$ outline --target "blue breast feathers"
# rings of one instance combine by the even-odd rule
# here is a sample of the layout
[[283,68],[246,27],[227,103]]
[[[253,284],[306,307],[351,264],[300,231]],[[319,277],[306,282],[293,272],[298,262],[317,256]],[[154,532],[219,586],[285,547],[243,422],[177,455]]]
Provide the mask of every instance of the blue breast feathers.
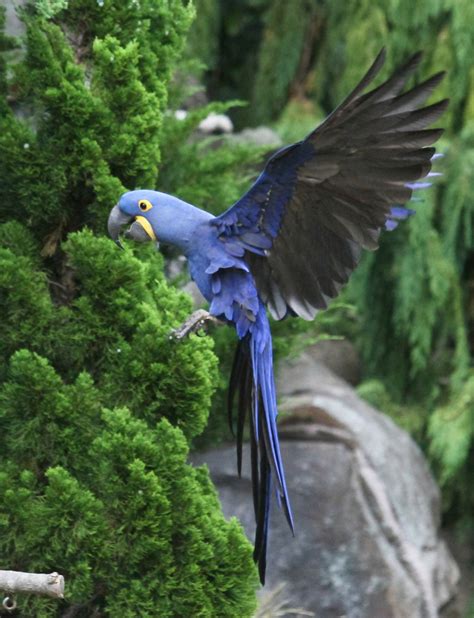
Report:
[[244,249],[237,244],[223,242],[218,236],[219,232],[216,227],[205,224],[197,230],[188,254],[190,273],[203,294],[210,302],[209,310],[212,315],[235,323],[238,336],[242,338],[248,333],[258,314],[260,302],[254,280],[247,264],[243,259]]

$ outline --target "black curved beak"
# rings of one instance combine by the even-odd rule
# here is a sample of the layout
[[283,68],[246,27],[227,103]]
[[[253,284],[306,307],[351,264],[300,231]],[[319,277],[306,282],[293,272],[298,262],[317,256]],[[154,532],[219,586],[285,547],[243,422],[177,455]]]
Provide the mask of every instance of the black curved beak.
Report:
[[123,247],[120,241],[120,235],[121,229],[132,221],[133,217],[128,216],[120,210],[118,204],[114,206],[109,215],[108,222],[107,226],[109,235],[119,247],[123,249]]

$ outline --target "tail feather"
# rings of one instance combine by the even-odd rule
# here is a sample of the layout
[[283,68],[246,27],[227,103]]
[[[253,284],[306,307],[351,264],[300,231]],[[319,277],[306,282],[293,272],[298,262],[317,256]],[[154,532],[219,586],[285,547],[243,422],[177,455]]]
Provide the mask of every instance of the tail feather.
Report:
[[258,409],[258,415],[261,421],[260,425],[261,431],[259,445],[265,453],[269,465],[275,479],[277,495],[283,507],[290,529],[294,535],[294,527],[288,495],[279,443],[276,420],[277,416],[276,393],[273,372],[272,348],[268,322],[265,315],[265,323],[268,335],[264,338],[264,345],[262,345],[261,337],[252,337],[250,342],[252,363],[254,379],[254,387],[258,391],[261,404]]
[[[260,477],[258,453],[258,446],[254,424],[253,414],[250,414],[249,418],[250,434],[251,464],[251,474],[252,484],[253,502],[255,518],[256,523],[258,520],[258,511],[260,495],[259,493],[260,487]],[[242,450],[242,443],[237,443],[237,450],[241,452]]]
[[227,402],[228,422],[231,433],[235,437],[233,418],[233,401],[234,401],[236,392],[239,388],[241,380],[244,364],[243,354],[241,349],[242,345],[242,341],[241,340],[237,346],[234,356],[228,389]]
[[234,401],[238,388],[237,423],[237,466],[240,475],[242,456],[243,428],[247,415],[250,422],[251,469],[256,527],[254,558],[258,564],[260,579],[263,585],[265,579],[266,555],[271,488],[273,484],[279,501],[291,530],[294,535],[294,526],[285,479],[278,438],[276,420],[277,414],[276,395],[273,372],[271,337],[267,316],[262,308],[258,315],[255,327],[238,343],[231,374],[228,403],[228,414],[232,424]]
[[260,467],[261,481],[258,508],[256,519],[256,531],[253,557],[258,566],[259,574],[262,585],[265,583],[266,563],[266,553],[268,537],[268,526],[270,506],[271,486],[271,473],[267,458],[263,452],[260,458]]
[[[239,341],[234,355],[228,392],[227,408],[229,425],[233,436],[236,437],[237,451],[237,466],[239,477],[241,474],[243,437],[245,422],[248,413],[252,408],[252,399],[253,387],[252,372],[249,348],[246,339]],[[234,429],[234,421],[233,416],[235,395],[237,394],[237,414],[236,429]]]
[[239,477],[241,476],[242,458],[242,447],[245,422],[247,415],[251,418],[252,383],[252,375],[250,363],[247,363],[243,369],[241,383],[241,388],[239,394],[237,429],[237,433],[236,437],[237,443],[237,465]]

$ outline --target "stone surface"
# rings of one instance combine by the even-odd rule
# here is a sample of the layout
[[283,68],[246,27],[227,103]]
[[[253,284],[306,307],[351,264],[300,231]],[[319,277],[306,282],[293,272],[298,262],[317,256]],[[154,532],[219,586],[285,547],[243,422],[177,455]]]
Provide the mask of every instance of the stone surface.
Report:
[[[337,376],[354,386],[359,385],[361,378],[361,360],[358,352],[352,343],[346,339],[329,339],[322,340],[313,345],[306,348],[305,353],[314,360],[328,368]],[[315,375],[313,379],[317,379]]]
[[204,119],[200,123],[198,127],[199,131],[206,134],[216,134],[233,133],[233,124],[231,120],[227,115],[223,114],[217,114],[212,112]]
[[248,128],[244,129],[238,133],[232,134],[232,141],[240,143],[253,144],[259,146],[267,146],[273,150],[282,146],[282,141],[279,135],[269,127],[261,126],[262,127]]
[[[283,456],[296,527],[296,538],[292,538],[282,515],[274,503],[272,507],[266,591],[286,582],[285,594],[289,605],[311,611],[319,618],[435,618],[442,607],[455,595],[459,571],[439,533],[440,505],[439,492],[420,451],[411,439],[389,419],[361,400],[352,388],[307,353],[301,358],[282,367],[279,392],[283,398],[280,407],[284,413],[280,427]],[[194,456],[195,463],[207,463],[220,494],[225,514],[238,516],[251,539],[254,529],[249,468],[245,466],[241,481],[235,475],[235,447],[230,446]],[[248,450],[243,459],[248,464]]]
[[27,0],[17,0],[14,2],[11,0],[0,0],[0,4],[5,10],[5,31],[7,35],[15,37],[21,37],[25,32],[25,26],[18,16],[18,10],[22,9],[26,4]]

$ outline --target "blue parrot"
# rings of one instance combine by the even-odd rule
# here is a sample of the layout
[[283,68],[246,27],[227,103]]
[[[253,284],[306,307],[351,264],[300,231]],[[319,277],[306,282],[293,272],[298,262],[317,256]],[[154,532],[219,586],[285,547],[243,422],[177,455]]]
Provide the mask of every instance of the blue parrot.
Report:
[[391,230],[414,211],[403,206],[411,199],[414,190],[430,185],[419,180],[429,176],[436,149],[431,146],[442,135],[442,129],[426,128],[440,117],[449,100],[443,100],[428,106],[422,106],[444,76],[441,72],[402,94],[406,82],[420,63],[421,53],[415,54],[386,81],[376,88],[363,94],[383,65],[386,53],[383,49],[358,85],[327,119],[304,139],[280,150],[269,159],[263,171],[250,189],[228,210],[216,217],[171,195],[149,190],[137,190],[125,193],[109,215],[108,232],[117,243],[122,226],[130,226],[126,235],[136,240],[153,240],[174,245],[187,257],[190,275],[210,304],[209,314],[234,325],[239,340],[230,377],[228,412],[231,417],[237,398],[237,467],[240,475],[244,424],[249,419],[252,481],[256,528],[254,558],[258,564],[261,583],[265,580],[269,508],[273,490],[294,534],[294,525],[277,432],[277,406],[272,357],[272,338],[267,311],[278,321],[290,315],[310,320],[336,296],[358,264],[362,249],[376,250],[381,230]]

